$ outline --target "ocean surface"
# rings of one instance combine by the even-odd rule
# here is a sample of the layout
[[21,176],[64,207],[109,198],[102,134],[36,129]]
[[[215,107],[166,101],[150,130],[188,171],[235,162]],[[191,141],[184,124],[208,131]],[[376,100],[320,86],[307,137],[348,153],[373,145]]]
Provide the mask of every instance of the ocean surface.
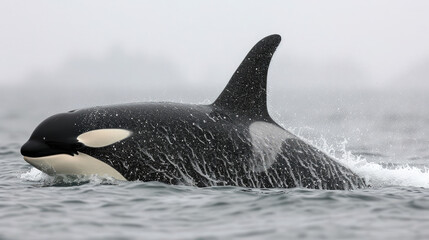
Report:
[[0,239],[429,239],[429,95],[422,92],[362,91],[294,91],[284,92],[274,89],[269,98],[271,115],[286,128],[310,142],[329,154],[367,180],[372,187],[350,191],[313,190],[300,188],[290,189],[255,189],[236,187],[215,187],[199,188],[192,186],[174,186],[153,182],[124,182],[98,178],[94,176],[82,179],[47,176],[25,162],[19,152],[21,146],[29,137],[34,128],[45,118],[55,113],[88,106],[144,100],[175,100],[184,102],[207,103],[216,97],[216,93],[177,94],[164,92],[158,96],[152,90],[142,94],[139,89],[123,90],[118,89],[77,91],[59,88],[48,90],[22,88],[5,88],[0,90]]

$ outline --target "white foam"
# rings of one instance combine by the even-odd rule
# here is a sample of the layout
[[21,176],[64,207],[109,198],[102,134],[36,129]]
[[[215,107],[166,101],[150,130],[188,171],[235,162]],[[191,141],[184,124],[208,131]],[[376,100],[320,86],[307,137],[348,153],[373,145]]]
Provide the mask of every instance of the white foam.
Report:
[[425,167],[424,169],[419,168],[415,166],[411,166],[407,164],[400,165],[390,168],[385,167],[378,163],[372,162],[368,162],[364,157],[355,156],[349,151],[347,151],[344,144],[342,157],[337,160],[344,165],[349,168],[357,174],[363,177],[365,177],[372,186],[409,186],[429,188],[429,169]]
[[53,177],[50,176],[37,169],[33,167],[29,170],[30,171],[21,174],[20,177],[22,179],[27,181],[38,182],[39,182],[53,178]]
[[104,176],[100,176],[95,174],[89,175],[61,175],[51,176],[33,167],[28,171],[21,174],[20,177],[23,180],[33,182],[38,182],[44,185],[69,184],[79,184],[83,182],[89,182],[93,184],[116,184],[121,182],[112,177]]
[[[325,139],[322,136],[321,139],[317,141],[312,141],[304,138],[302,138],[333,157],[335,152],[340,152],[340,156],[337,155],[336,160],[360,176],[365,178],[370,185],[374,187],[395,186],[409,186],[429,188],[429,167],[420,168],[415,166],[411,166],[408,164],[399,165],[392,167],[386,167],[378,163],[370,162],[365,158],[361,156],[356,156],[346,149],[349,141],[345,140],[336,147],[329,145]],[[298,136],[299,136],[299,131],[295,131]]]

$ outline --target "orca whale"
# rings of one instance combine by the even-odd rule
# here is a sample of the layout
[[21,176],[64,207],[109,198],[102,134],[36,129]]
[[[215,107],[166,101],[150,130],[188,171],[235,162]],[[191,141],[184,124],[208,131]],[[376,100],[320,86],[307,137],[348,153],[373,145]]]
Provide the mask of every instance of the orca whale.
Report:
[[366,183],[363,179],[326,154],[286,130],[274,121],[268,113],[266,88],[268,68],[273,55],[281,40],[280,35],[271,35],[259,41],[246,56],[219,97],[212,104],[204,105],[169,103],[137,103],[108,106],[101,106],[62,113],[49,117],[36,127],[29,140],[20,148],[25,160],[38,169],[50,175],[60,174],[71,175],[95,175],[111,177],[120,180],[158,181],[169,184],[183,184],[201,187],[210,186],[237,186],[257,188],[286,188],[299,187],[319,189],[352,189],[365,187]]

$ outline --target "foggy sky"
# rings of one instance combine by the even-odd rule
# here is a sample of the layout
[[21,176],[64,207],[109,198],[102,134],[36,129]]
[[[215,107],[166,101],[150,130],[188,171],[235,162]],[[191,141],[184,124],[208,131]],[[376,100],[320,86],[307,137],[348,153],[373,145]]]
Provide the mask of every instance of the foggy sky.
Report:
[[69,61],[78,57],[101,58],[109,55],[113,48],[118,48],[132,55],[164,60],[169,63],[173,63],[178,75],[192,83],[202,82],[209,77],[218,78],[229,77],[247,52],[260,38],[273,33],[282,34],[283,40],[273,61],[279,72],[288,71],[279,64],[286,61],[290,63],[296,62],[319,67],[319,71],[341,76],[346,69],[359,70],[356,74],[363,77],[371,86],[383,86],[398,79],[419,66],[429,58],[429,1],[245,1],[238,1],[0,1],[0,85],[12,85],[23,81],[36,73],[48,75],[57,72]]

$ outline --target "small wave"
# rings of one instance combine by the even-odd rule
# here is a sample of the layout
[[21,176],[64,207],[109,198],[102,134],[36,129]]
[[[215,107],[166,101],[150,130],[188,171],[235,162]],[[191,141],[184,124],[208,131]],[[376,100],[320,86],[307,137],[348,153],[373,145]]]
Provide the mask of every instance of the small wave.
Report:
[[17,155],[19,155],[20,144],[16,143],[11,143],[4,145],[0,146],[0,156]]
[[23,180],[31,182],[39,183],[43,186],[75,186],[90,183],[98,185],[114,185],[119,183],[120,181],[113,178],[95,175],[60,175],[50,176],[37,169],[33,167],[28,171],[21,174],[20,177]]
[[422,169],[417,167],[408,165],[409,164],[395,166],[394,168],[390,168],[381,164],[367,161],[365,159],[354,156],[350,158],[345,158],[338,160],[357,174],[364,177],[370,184],[370,185],[375,187],[382,186],[409,186],[429,188],[429,169],[427,168]]
[[348,140],[345,140],[336,147],[327,143],[326,139],[322,138],[315,140],[304,139],[331,156],[336,156],[335,159],[345,166],[347,167],[360,176],[365,178],[368,184],[373,187],[398,186],[408,186],[429,188],[429,168],[425,167],[425,166],[421,168],[407,164],[387,164],[370,162],[363,156],[359,155],[355,155],[347,149]]
[[379,153],[372,152],[366,151],[351,151],[353,155],[369,157],[387,157],[386,155]]

